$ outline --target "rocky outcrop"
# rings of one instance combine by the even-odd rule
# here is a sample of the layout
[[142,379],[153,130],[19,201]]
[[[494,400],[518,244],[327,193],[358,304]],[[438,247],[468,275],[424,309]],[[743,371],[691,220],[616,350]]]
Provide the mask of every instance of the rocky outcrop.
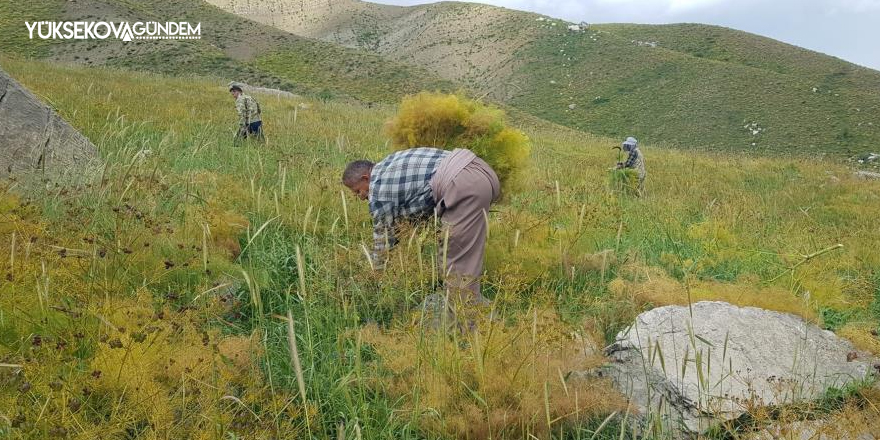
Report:
[[98,163],[98,153],[96,148],[91,142],[65,121],[55,112],[2,70],[0,70],[0,178],[14,177],[23,181],[34,177],[44,180],[67,182],[81,182],[94,176]]
[[645,415],[664,418],[670,429],[699,434],[719,422],[734,419],[760,406],[778,406],[819,398],[827,389],[867,378],[873,373],[874,365],[869,355],[855,350],[850,343],[793,315],[749,307],[738,307],[724,302],[698,302],[691,307],[681,306],[660,307],[641,314],[631,326],[617,335],[616,342],[605,350],[612,362],[601,371],[611,377],[617,387]]
[[279,89],[254,86],[251,86],[245,83],[234,81],[228,84],[227,88],[237,84],[245,93],[256,93],[268,95],[272,95],[279,98],[294,99],[301,99],[302,97],[293,93]]

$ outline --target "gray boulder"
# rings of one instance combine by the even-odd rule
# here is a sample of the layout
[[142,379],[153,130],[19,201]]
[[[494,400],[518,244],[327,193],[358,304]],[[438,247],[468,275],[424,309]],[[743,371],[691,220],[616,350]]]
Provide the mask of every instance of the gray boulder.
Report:
[[233,81],[228,84],[228,88],[234,85],[238,85],[245,93],[257,93],[275,96],[279,98],[300,99],[302,96],[289,92],[278,89],[255,86],[253,86],[240,82]]
[[602,369],[602,374],[610,376],[616,386],[640,411],[643,418],[661,419],[674,433],[701,433],[720,422],[735,419],[755,408],[763,406],[779,406],[818,398],[829,388],[868,378],[874,371],[873,361],[868,354],[855,350],[851,343],[796,316],[750,307],[740,307],[722,302],[699,302],[691,306],[665,306],[642,313],[630,327],[618,334],[614,343],[605,350],[611,362]]
[[97,149],[91,142],[65,121],[55,112],[2,70],[0,70],[0,178],[16,177],[25,180],[35,177],[44,180],[71,182],[81,182],[94,176],[99,163]]

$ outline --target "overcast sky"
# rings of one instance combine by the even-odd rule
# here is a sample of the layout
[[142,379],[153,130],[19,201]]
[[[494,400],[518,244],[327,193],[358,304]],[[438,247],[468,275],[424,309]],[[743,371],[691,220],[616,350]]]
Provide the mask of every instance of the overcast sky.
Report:
[[[880,70],[880,0],[483,0],[479,2],[517,9],[531,11],[575,22],[583,21],[595,23],[619,22],[634,23],[668,23],[691,22],[720,25],[754,33],[841,58],[854,63]],[[432,3],[426,0],[369,0],[378,3],[405,5]]]

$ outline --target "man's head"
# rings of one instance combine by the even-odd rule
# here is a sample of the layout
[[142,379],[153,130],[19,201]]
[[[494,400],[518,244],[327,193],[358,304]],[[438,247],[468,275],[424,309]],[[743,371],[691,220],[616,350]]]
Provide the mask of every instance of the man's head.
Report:
[[352,191],[356,196],[362,200],[367,200],[369,193],[369,185],[371,173],[374,163],[367,160],[358,160],[349,163],[343,173],[342,179],[342,183]]
[[622,144],[623,150],[629,152],[636,148],[637,148],[638,142],[635,137],[628,137]]
[[237,85],[232,85],[229,90],[233,97],[237,99],[240,94],[241,96],[242,92],[242,91],[241,87]]

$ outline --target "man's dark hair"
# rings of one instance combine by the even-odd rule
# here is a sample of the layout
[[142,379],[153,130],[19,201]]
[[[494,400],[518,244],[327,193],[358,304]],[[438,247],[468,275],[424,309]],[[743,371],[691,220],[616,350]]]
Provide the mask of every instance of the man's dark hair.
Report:
[[242,90],[239,86],[235,85],[234,85],[230,87],[230,91],[237,91],[242,92]]
[[355,160],[357,161],[350,162],[345,169],[342,176],[342,182],[345,184],[353,183],[358,180],[362,176],[368,174],[374,166],[373,162],[366,160]]

